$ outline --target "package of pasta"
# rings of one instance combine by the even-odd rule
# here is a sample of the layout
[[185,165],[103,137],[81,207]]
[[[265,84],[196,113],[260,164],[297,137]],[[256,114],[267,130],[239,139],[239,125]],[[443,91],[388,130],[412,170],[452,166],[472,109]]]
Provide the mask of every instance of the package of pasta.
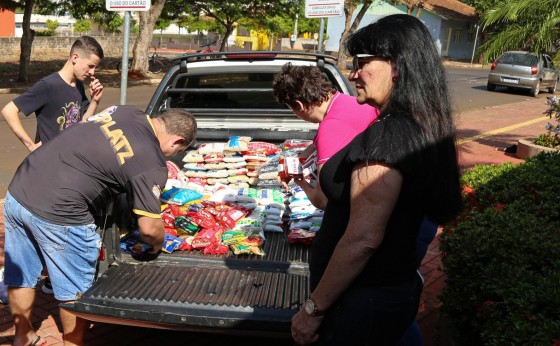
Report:
[[135,257],[140,258],[147,254],[151,249],[152,251],[152,246],[143,242],[139,239],[140,237],[140,232],[137,230],[121,238],[120,243],[120,249],[125,253],[130,254]]
[[283,145],[283,149],[300,148],[306,148],[314,142],[312,140],[298,139],[289,139],[284,141]]
[[165,209],[170,211],[169,212],[165,212],[161,214],[161,218],[164,223],[164,225],[165,227],[174,228],[175,217],[172,214],[169,207],[168,207]]
[[202,249],[212,244],[221,242],[222,235],[224,232],[224,228],[219,225],[213,226],[215,227],[202,229],[194,238],[192,242],[193,249]]
[[244,154],[249,155],[261,155],[268,156],[273,155],[279,152],[280,150],[275,144],[266,142],[253,141],[248,144],[248,147]]
[[246,238],[246,232],[242,229],[232,229],[228,230],[225,230],[223,234],[222,235],[222,243],[226,245],[230,245],[235,244],[242,240]]
[[225,255],[227,254],[229,250],[229,246],[219,243],[214,243],[208,246],[207,246],[203,249],[203,253],[206,255],[211,255],[209,254],[216,255]]
[[179,246],[177,249],[177,250],[188,251],[194,250],[193,245],[192,247],[192,242],[195,237],[194,235],[189,235],[191,236],[180,236],[180,237],[183,241]]
[[201,228],[212,228],[216,226],[216,221],[214,216],[209,212],[205,209],[201,209],[197,211],[189,211],[187,215],[190,219],[191,220]]
[[179,232],[181,232],[181,235],[193,235],[198,231],[200,227],[199,226],[191,217],[187,216],[177,216],[174,221],[174,225],[175,229]]
[[251,137],[243,136],[231,136],[228,141],[225,147],[225,151],[228,151],[243,152],[248,150],[248,145],[252,138]]
[[232,207],[218,214],[217,218],[216,218],[219,223],[227,229],[233,229],[237,222],[244,218],[248,213],[246,209]]
[[162,252],[171,253],[176,250],[177,250],[180,245],[183,241],[181,238],[174,236],[171,235],[166,233],[165,236],[163,245],[162,250]]
[[198,200],[202,197],[202,194],[194,190],[182,188],[177,188],[175,187],[165,191],[161,194],[161,198],[162,202],[170,204],[184,205],[184,204]]
[[250,254],[258,255],[260,256],[264,256],[265,254],[263,249],[256,245],[232,244],[234,245],[230,245],[230,247],[235,255]]

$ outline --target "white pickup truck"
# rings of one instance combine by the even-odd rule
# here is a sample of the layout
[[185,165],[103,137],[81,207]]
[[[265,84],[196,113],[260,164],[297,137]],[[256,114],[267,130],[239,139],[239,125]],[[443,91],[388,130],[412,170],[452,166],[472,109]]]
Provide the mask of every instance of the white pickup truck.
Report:
[[[120,251],[120,236],[126,232],[126,198],[119,195],[106,215],[99,215],[100,232],[104,238],[105,258],[99,262],[99,274],[93,286],[74,303],[62,306],[68,310],[91,321],[177,330],[190,330],[226,333],[290,337],[290,321],[307,297],[309,284],[308,261],[309,247],[300,245],[288,245],[287,233],[266,233],[264,256],[248,255],[207,255],[194,251],[176,251],[171,254],[162,254],[155,260],[139,261]],[[147,113],[153,115],[170,108],[180,108],[193,112],[198,122],[197,142],[225,141],[232,135],[247,135],[255,140],[279,143],[289,138],[310,139],[314,137],[317,125],[301,121],[287,107],[275,103],[272,94],[272,80],[285,64],[319,66],[338,91],[348,94],[352,93],[347,80],[336,66],[334,57],[321,54],[270,51],[192,54],[179,57],[163,78],[147,108]]]

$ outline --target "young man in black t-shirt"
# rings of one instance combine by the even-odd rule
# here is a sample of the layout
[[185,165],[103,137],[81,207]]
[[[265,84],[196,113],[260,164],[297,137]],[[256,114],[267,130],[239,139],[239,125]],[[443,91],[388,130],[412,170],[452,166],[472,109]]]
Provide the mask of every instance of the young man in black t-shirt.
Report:
[[[60,71],[52,73],[39,81],[27,91],[10,102],[2,109],[1,113],[12,131],[25,146],[31,151],[50,140],[70,126],[94,114],[103,94],[103,87],[98,79],[94,77],[95,70],[104,56],[102,48],[94,38],[87,36],[82,36],[75,41],[71,48],[70,56]],[[37,131],[34,141],[23,127],[18,112],[22,112],[27,116],[35,112],[37,120]],[[83,83],[86,79],[91,79],[89,86],[91,101],[86,96]]]
[[[141,240],[153,247],[152,253],[159,253],[164,241],[164,226],[160,216],[160,193],[167,180],[166,158],[186,149],[196,138],[196,122],[192,114],[181,110],[170,110],[152,119],[134,106],[112,106],[86,121],[70,128],[28,156],[18,168],[8,188],[4,208],[6,230],[5,251],[5,283],[9,288],[9,302],[16,326],[15,344],[41,343],[30,322],[32,304],[35,294],[35,287],[40,280],[41,270],[44,262],[51,278],[55,298],[62,302],[72,302],[92,285],[101,241],[95,230],[94,215],[101,214],[112,197],[119,193],[126,193],[137,216]],[[65,341],[81,345],[87,322],[61,309],[60,313]]]

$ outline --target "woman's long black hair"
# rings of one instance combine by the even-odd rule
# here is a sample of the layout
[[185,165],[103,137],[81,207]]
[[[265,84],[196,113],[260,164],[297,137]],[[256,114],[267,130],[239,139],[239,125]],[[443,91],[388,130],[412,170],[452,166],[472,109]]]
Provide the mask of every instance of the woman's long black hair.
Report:
[[397,80],[380,117],[393,113],[408,114],[422,131],[422,147],[431,149],[426,151],[426,158],[432,166],[431,175],[428,182],[432,197],[433,206],[430,212],[435,221],[447,222],[461,209],[459,175],[455,142],[455,129],[445,71],[433,40],[426,26],[418,19],[410,15],[398,14],[384,17],[352,34],[346,42],[346,50],[349,55],[364,54],[376,55],[393,62],[397,72]]

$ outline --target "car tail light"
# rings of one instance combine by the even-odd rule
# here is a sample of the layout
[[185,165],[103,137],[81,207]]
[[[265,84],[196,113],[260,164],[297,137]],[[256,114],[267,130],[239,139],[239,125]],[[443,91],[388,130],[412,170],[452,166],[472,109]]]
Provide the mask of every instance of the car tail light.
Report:
[[531,69],[531,74],[534,75],[538,73],[538,66],[532,66]]
[[496,60],[492,63],[491,68],[491,70],[494,70],[496,67],[498,63],[498,61]]

